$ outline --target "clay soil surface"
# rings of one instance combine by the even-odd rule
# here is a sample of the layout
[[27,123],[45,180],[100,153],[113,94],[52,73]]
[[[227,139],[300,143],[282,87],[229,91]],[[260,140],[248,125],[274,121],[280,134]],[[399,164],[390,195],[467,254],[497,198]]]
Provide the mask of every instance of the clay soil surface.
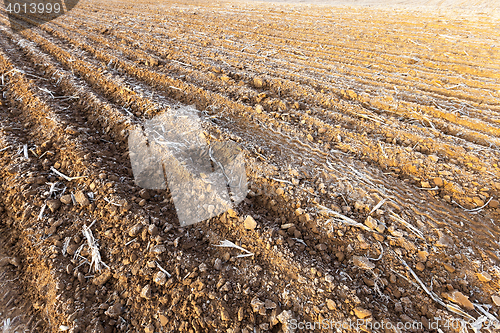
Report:
[[[414,332],[472,332],[471,325],[494,333],[500,309],[500,24],[490,12],[434,11],[395,7],[390,8],[254,2],[176,1],[81,1],[71,13],[38,27],[36,19],[17,16],[12,21],[14,33],[4,10],[0,19],[0,246],[0,327],[11,331],[52,332],[302,332],[296,325],[329,320],[330,329],[309,331],[351,332],[357,329],[348,324],[362,318],[359,329],[376,332]],[[128,152],[128,133],[149,118],[188,104],[198,109],[208,142],[234,141],[243,149],[250,191],[244,201],[224,214],[182,229],[169,190],[145,190],[135,184]],[[215,246],[226,239],[255,255],[240,258],[241,250]],[[104,265],[90,265],[97,255],[87,240],[92,234]]]

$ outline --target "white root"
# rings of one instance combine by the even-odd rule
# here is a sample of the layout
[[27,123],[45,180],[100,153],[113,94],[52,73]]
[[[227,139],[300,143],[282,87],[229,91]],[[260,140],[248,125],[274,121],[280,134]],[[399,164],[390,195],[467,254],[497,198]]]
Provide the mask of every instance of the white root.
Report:
[[239,246],[228,240],[223,240],[225,241],[221,241],[219,245],[213,245],[219,247],[224,247],[235,248],[244,252],[246,252],[246,254],[244,254],[236,256],[236,258],[238,258],[250,256],[254,256],[254,253],[251,252]]
[[391,212],[392,217],[401,223],[419,238],[425,241],[425,238],[423,232],[416,228],[412,225],[407,222],[399,216]]
[[42,207],[40,212],[38,216],[38,219],[42,219],[44,211],[46,207],[46,205],[45,203]]
[[155,262],[157,266],[160,270],[161,271],[166,274],[169,279],[171,276],[171,274],[159,265],[159,264],[155,259]]
[[375,206],[374,207],[369,213],[368,215],[370,215],[375,211],[381,207],[387,200],[388,199],[383,198],[385,199],[382,200]]
[[97,241],[94,238],[91,229],[90,229],[95,222],[95,220],[88,228],[85,224],[83,227],[83,234],[87,241],[91,255],[92,259],[90,264],[91,268],[91,270],[93,266],[94,272],[98,272],[102,269],[101,265],[107,268],[109,268],[102,260],[100,255]]
[[63,178],[68,181],[77,180],[77,179],[86,178],[86,176],[74,177],[70,177],[65,175],[56,169],[52,166],[50,168],[51,172],[52,171],[59,176]]
[[23,150],[25,159],[29,159],[28,151],[28,147],[27,144],[24,144],[23,146]]

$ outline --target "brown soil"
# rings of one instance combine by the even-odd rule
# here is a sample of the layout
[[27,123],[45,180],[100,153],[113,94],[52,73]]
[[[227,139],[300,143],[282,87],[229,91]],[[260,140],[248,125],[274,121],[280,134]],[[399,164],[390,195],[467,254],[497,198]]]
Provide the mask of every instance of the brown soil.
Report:
[[[494,300],[500,292],[500,206],[500,25],[487,14],[460,15],[392,9],[250,3],[147,1],[132,5],[119,1],[83,1],[67,15],[36,28],[34,20],[19,16],[13,20],[19,33],[11,32],[6,15],[0,17],[0,67],[2,96],[0,109],[1,255],[0,317],[32,331],[111,332],[292,332],[286,318],[315,322],[326,319],[341,323],[366,317],[373,322],[422,322],[424,326],[413,331],[437,332],[432,324],[438,317],[443,332],[460,332],[452,317],[473,321],[488,312],[492,321],[500,311]],[[250,193],[234,210],[181,229],[168,190],[144,190],[135,184],[128,154],[127,134],[143,122],[178,105],[194,105],[201,113],[205,135],[211,142],[236,141],[245,153]],[[106,268],[97,273],[90,267],[91,255],[82,231],[85,225],[90,226]],[[236,258],[238,250],[214,246],[226,239],[254,253],[254,257]],[[258,227],[246,231],[244,221],[250,214]],[[82,177],[68,181],[51,171],[51,166],[70,177]],[[173,276],[161,281],[158,264]],[[415,276],[433,293],[427,294]]]

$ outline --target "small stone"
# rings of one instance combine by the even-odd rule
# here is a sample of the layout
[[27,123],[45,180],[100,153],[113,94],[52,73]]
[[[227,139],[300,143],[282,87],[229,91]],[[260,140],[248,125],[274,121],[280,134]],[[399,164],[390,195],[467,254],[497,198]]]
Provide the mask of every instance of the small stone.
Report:
[[222,266],[222,262],[220,258],[216,258],[214,264],[214,269],[219,270],[221,270]]
[[398,240],[399,245],[406,250],[410,252],[415,252],[417,248],[415,244],[409,240],[404,237],[399,237]]
[[105,313],[108,317],[115,318],[116,318],[122,314],[123,312],[123,307],[121,303],[117,302],[115,302],[115,304],[107,309]]
[[325,281],[329,283],[333,283],[334,282],[334,278],[333,276],[329,274],[325,274]]
[[384,233],[385,229],[385,224],[384,226],[381,222],[381,224],[377,225],[377,231],[381,233],[382,234]]
[[97,286],[99,287],[103,285],[111,278],[112,274],[110,270],[106,270],[106,271],[97,277],[93,279],[93,283]]
[[389,278],[389,280],[391,284],[395,284],[397,281],[396,276],[393,274],[391,274]]
[[132,227],[129,231],[129,236],[132,237],[136,237],[141,231],[143,227],[143,225],[142,223],[138,223]]
[[155,328],[153,324],[151,324],[147,325],[144,329],[144,332],[147,333],[153,333],[155,332]]
[[395,312],[399,313],[403,312],[403,307],[401,303],[402,302],[396,302],[394,306],[395,306]]
[[491,297],[493,302],[496,306],[500,306],[500,297],[497,295],[492,295]]
[[474,197],[473,200],[475,204],[479,207],[481,207],[485,204],[483,200],[482,199],[478,197]]
[[251,301],[251,305],[254,312],[260,313],[262,310],[263,308],[265,311],[265,303],[261,301],[258,297],[254,297]]
[[293,318],[293,312],[290,310],[284,310],[286,311],[282,311],[277,317],[277,318],[282,324],[282,329],[283,333],[288,333],[295,332],[295,329],[292,328],[290,324],[290,322]]
[[71,195],[67,194],[69,195],[65,195],[61,196],[60,200],[63,204],[68,205],[72,203]]
[[265,308],[269,310],[275,309],[277,307],[276,303],[268,299],[266,299],[265,302]]
[[418,262],[416,265],[416,269],[420,271],[424,271],[425,270],[425,266],[422,262]]
[[341,262],[344,260],[345,256],[343,252],[339,251],[338,252],[337,251],[335,255],[340,263]]
[[438,177],[435,177],[433,180],[434,185],[440,187],[442,187],[444,182],[443,182],[442,178]]
[[464,307],[469,310],[473,310],[474,308],[474,306],[468,298],[460,292],[456,290],[449,294],[449,299],[454,302]]
[[443,263],[444,268],[448,271],[448,272],[453,273],[455,272],[455,268],[451,265],[447,263]]
[[263,112],[263,108],[262,105],[258,104],[255,106],[255,112],[259,114]]
[[443,234],[441,236],[435,244],[438,247],[447,247],[453,244],[453,240],[448,236]]
[[428,157],[431,161],[435,163],[438,162],[439,158],[437,155],[429,155]]
[[8,262],[12,265],[18,268],[22,267],[21,266],[21,261],[19,257],[13,257],[11,258],[10,258]]
[[371,316],[372,314],[372,312],[371,311],[360,307],[355,307],[353,311],[358,318],[363,319]]
[[150,299],[151,297],[151,288],[149,284],[145,286],[144,286],[141,291],[140,293],[140,297],[147,299]]
[[500,207],[500,202],[498,200],[494,199],[495,200],[491,200],[489,203],[489,207],[491,208],[494,208],[495,209]]
[[161,314],[160,313],[159,318],[161,326],[166,326],[168,322],[168,318],[165,315]]
[[80,206],[84,207],[90,205],[90,202],[86,195],[81,191],[77,191],[74,195],[76,202],[80,204]]
[[162,244],[158,244],[158,245],[153,246],[150,251],[152,254],[159,255],[165,252],[166,251],[166,247]]
[[281,194],[282,196],[285,192],[283,188],[279,188],[276,190],[276,194],[281,196]]
[[269,330],[269,323],[261,323],[259,326],[259,327],[262,331],[266,331]]
[[56,200],[47,200],[47,206],[53,214],[61,205],[61,203],[59,199],[54,199]]
[[490,282],[492,279],[491,275],[488,273],[484,271],[482,272],[477,274],[478,278],[481,282]]
[[157,226],[153,224],[149,225],[148,229],[148,233],[152,236],[154,236],[158,235],[159,231]]
[[378,224],[376,220],[370,216],[369,215],[365,221],[365,225],[371,229],[373,229],[372,230],[377,228]]
[[332,311],[336,309],[336,305],[334,301],[331,299],[326,299],[326,304],[328,308],[328,309]]
[[153,281],[157,284],[161,285],[165,285],[165,284],[167,280],[167,276],[164,272],[160,271],[156,272],[153,278]]
[[238,321],[243,321],[244,317],[244,308],[242,307],[241,306],[238,310]]
[[252,216],[248,215],[244,221],[244,225],[245,229],[250,230],[254,230],[256,228],[257,224],[255,220],[254,220]]
[[222,308],[221,311],[221,318],[223,321],[227,321],[231,320],[231,319],[228,312],[225,308]]
[[429,182],[422,181],[421,183],[421,187],[424,188],[431,188],[430,184],[429,183]]
[[316,248],[316,249],[320,251],[324,251],[328,248],[327,247],[325,244],[321,243],[317,245]]
[[258,77],[256,77],[253,79],[253,83],[254,87],[258,88],[262,88],[264,83],[262,79]]
[[373,270],[371,269],[375,268],[375,264],[371,262],[370,261],[368,258],[359,256],[353,256],[353,261],[354,265],[362,269],[369,270]]
[[418,251],[417,254],[417,259],[422,262],[426,262],[428,257],[428,252],[426,251]]
[[141,189],[139,192],[139,196],[142,198],[147,200],[151,198],[150,197],[149,193],[147,189]]
[[199,271],[202,273],[207,271],[208,270],[208,266],[204,263],[201,263],[198,267]]

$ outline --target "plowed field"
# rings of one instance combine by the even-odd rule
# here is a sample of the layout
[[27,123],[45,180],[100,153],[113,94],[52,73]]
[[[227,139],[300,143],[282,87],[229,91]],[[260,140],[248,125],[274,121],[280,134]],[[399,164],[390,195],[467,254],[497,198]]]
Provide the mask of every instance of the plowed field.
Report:
[[[40,26],[36,20],[19,14],[9,20],[3,8],[0,17],[0,198],[0,327],[35,332],[286,332],[315,331],[352,332],[357,328],[372,332],[461,332],[474,326],[484,331],[497,331],[500,297],[500,22],[490,13],[416,9],[249,2],[145,1],[138,2],[83,0],[68,14]],[[187,227],[180,226],[169,190],[146,190],[135,184],[128,149],[128,134],[153,117],[188,104],[198,110],[208,143],[234,141],[244,152],[250,193],[234,210]],[[103,265],[99,271],[94,268],[88,229],[97,243]],[[241,250],[216,246],[226,239],[254,254],[240,258]]]

